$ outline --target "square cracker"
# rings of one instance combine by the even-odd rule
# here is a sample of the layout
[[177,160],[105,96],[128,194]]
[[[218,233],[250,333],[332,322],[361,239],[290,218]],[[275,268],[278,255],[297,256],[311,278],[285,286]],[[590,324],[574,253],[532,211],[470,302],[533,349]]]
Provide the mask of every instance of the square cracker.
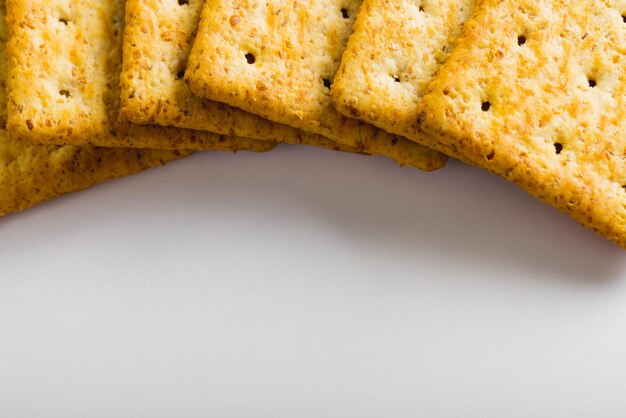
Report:
[[143,150],[66,146],[29,146],[17,141],[10,140],[4,127],[7,119],[6,94],[6,47],[7,33],[5,19],[5,1],[0,0],[0,127],[0,193],[0,216],[23,209],[66,193],[77,191],[89,187],[106,180],[135,173],[147,168],[160,165],[188,154],[186,151],[166,150]]
[[446,157],[427,148],[359,121],[344,117],[333,108],[330,98],[330,88],[362,0],[319,0],[295,1],[279,0],[270,2],[259,0],[212,0],[205,3],[197,37],[194,43],[185,75],[185,79],[192,91],[202,97],[232,105],[274,121],[326,136],[334,141],[373,154],[386,155],[401,163],[428,170],[439,168],[445,164]]
[[422,128],[442,143],[454,148],[470,161],[504,177],[620,245],[626,246],[626,0],[582,0],[575,2],[564,0],[484,0],[466,26],[462,37],[424,96],[419,117]]
[[7,0],[7,22],[10,35],[8,45],[8,130],[13,138],[39,144],[64,144],[81,145],[87,143],[102,146],[231,150],[246,149],[264,151],[274,146],[270,143],[194,131],[132,125],[119,111],[119,78],[122,62],[122,38],[124,27],[124,0]]
[[340,145],[321,135],[306,132],[281,124],[276,123],[228,105],[199,98],[190,92],[183,80],[184,73],[193,41],[196,34],[204,0],[190,0],[183,2],[176,0],[126,0],[126,23],[124,37],[124,54],[121,78],[121,112],[132,122],[140,124],[154,124],[212,132],[225,135],[297,144],[315,145],[333,149],[356,152],[356,149]]
[[[420,132],[417,123],[417,109],[426,86],[432,80],[452,49],[461,32],[463,24],[471,15],[476,5],[477,0],[364,0],[359,12],[338,72],[331,89],[332,100],[336,109],[346,116],[362,120],[394,134],[400,135],[428,146],[432,146],[432,139]],[[453,150],[444,149],[449,156]]]

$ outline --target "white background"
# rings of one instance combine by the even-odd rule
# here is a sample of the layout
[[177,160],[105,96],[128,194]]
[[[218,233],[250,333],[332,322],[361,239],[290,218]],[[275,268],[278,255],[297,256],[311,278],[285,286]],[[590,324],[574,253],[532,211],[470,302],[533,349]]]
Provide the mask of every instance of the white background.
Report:
[[397,167],[390,161],[307,148],[285,147],[264,155],[204,153],[140,175],[112,182],[0,220],[0,417],[626,417],[626,252],[500,179],[454,161],[439,172],[429,174]]

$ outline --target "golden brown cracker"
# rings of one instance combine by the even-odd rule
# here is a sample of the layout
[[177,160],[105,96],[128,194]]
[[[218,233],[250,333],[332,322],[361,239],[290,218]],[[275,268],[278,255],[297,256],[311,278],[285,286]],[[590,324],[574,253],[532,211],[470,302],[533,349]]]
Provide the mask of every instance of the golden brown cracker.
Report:
[[198,33],[190,57],[185,78],[192,91],[202,97],[232,105],[274,121],[323,135],[339,143],[360,149],[368,153],[386,155],[401,163],[428,170],[439,168],[445,163],[445,156],[398,136],[389,134],[368,124],[342,116],[333,108],[330,98],[330,89],[361,1],[357,0],[291,1],[284,0],[269,2],[258,0],[221,0],[205,2]]
[[126,0],[126,23],[124,39],[124,56],[121,77],[121,111],[132,122],[140,124],[154,124],[206,131],[226,135],[296,144],[314,145],[334,149],[356,152],[353,148],[342,146],[321,135],[306,132],[281,124],[276,123],[228,105],[199,98],[190,92],[183,80],[184,72],[198,25],[204,0],[190,0],[183,2],[176,0]]
[[135,173],[147,168],[160,165],[188,154],[190,152],[171,150],[142,150],[67,146],[29,146],[18,141],[10,140],[4,127],[7,119],[6,92],[6,47],[7,33],[5,19],[5,1],[0,0],[0,216],[23,209],[66,193],[77,191],[89,187],[106,180]]
[[8,129],[12,137],[32,143],[81,145],[87,143],[103,146],[232,150],[247,149],[262,151],[272,148],[270,143],[187,130],[138,126],[132,124],[120,114],[119,82],[122,60],[122,38],[124,27],[124,0],[7,0],[7,20],[10,36],[8,44]]
[[446,146],[453,147],[468,160],[506,178],[622,246],[626,247],[626,95],[626,0],[601,1],[585,0],[574,2],[559,0],[484,0],[467,24],[462,37],[424,96],[419,119],[422,129]]
[[453,47],[461,32],[463,24],[470,17],[477,0],[364,0],[358,15],[338,72],[332,87],[331,96],[336,109],[346,116],[363,120],[389,132],[405,137],[428,146],[432,144],[432,140],[419,131],[417,124],[417,109],[426,86],[433,78]]

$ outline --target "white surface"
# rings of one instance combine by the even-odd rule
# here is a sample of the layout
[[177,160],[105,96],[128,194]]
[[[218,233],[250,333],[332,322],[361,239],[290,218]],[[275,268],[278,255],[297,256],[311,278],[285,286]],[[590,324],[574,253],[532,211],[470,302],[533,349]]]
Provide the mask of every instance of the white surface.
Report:
[[117,181],[0,220],[0,417],[626,417],[626,253],[500,179],[453,161],[442,171],[429,174],[397,167],[389,161],[302,148],[285,147],[266,155],[203,154],[133,177]]

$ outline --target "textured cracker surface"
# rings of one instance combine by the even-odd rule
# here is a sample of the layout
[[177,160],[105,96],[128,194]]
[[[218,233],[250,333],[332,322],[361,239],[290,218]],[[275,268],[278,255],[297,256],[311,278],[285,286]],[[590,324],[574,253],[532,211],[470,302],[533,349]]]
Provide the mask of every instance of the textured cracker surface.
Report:
[[622,246],[626,247],[626,55],[626,1],[504,0],[485,0],[470,19],[458,44],[434,81],[427,89],[420,118],[423,129],[443,143],[453,147],[470,161],[506,178]]
[[124,27],[124,0],[7,0],[7,19],[10,36],[8,46],[8,129],[12,137],[32,143],[81,145],[87,143],[103,146],[231,150],[248,149],[262,151],[271,148],[273,144],[188,130],[131,125],[120,113],[119,84],[122,56],[122,38]]
[[[89,187],[106,180],[138,172],[147,168],[160,165],[188,154],[188,152],[160,150],[141,150],[68,146],[29,146],[20,142],[9,140],[5,129],[0,127],[0,216],[23,209],[66,193],[77,191]],[[0,3],[0,126],[4,127],[7,118],[6,103],[6,43],[5,4],[3,0]]]
[[346,116],[363,120],[389,132],[404,136],[417,142],[431,146],[433,140],[423,135],[416,124],[419,104],[427,84],[433,79],[441,65],[447,58],[461,32],[463,24],[472,14],[477,0],[364,0],[356,20],[353,33],[350,38],[339,69],[331,90],[332,99],[336,109]]
[[361,1],[353,0],[294,1],[280,0],[269,2],[258,0],[212,0],[205,3],[199,29],[190,57],[185,79],[193,92],[205,98],[229,104],[277,122],[326,136],[339,143],[357,148],[367,153],[385,155],[401,163],[428,170],[439,168],[445,163],[445,156],[398,136],[389,134],[368,124],[345,117],[333,108],[330,97],[330,86],[338,68]]
[[182,4],[177,0],[127,0],[123,67],[121,75],[121,112],[132,122],[142,124],[154,124],[207,131],[225,135],[297,144],[313,145],[348,151],[357,151],[340,145],[321,135],[305,132],[282,124],[278,124],[242,110],[217,102],[201,99],[190,92],[183,80],[183,76],[197,29],[204,0],[190,0]]
[[81,190],[111,179],[135,173],[154,166],[159,166],[188,154],[186,151],[167,150],[100,148],[89,146],[29,146],[17,141],[9,140],[6,130],[0,128],[0,216],[25,209],[43,201],[49,200],[64,194]]

